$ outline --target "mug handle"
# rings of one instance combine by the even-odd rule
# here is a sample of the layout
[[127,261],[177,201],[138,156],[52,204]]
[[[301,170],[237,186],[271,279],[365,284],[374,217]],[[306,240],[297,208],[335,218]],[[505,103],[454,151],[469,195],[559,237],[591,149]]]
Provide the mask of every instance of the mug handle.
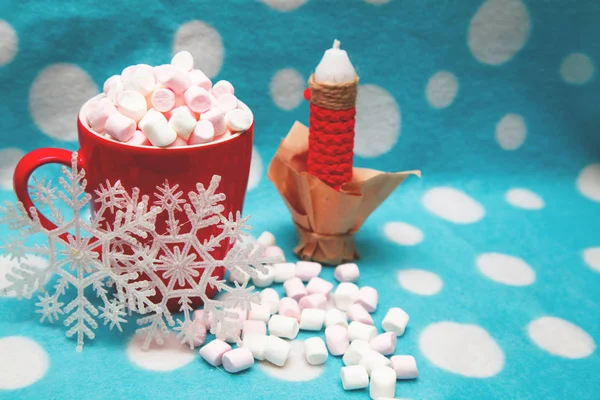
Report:
[[[18,163],[15,169],[13,177],[13,185],[17,198],[24,206],[30,218],[32,217],[30,210],[31,207],[36,207],[30,197],[28,189],[28,181],[33,172],[39,167],[46,164],[56,163],[71,167],[72,152],[64,149],[56,148],[40,148],[27,153]],[[38,214],[41,225],[46,229],[53,230],[58,227],[48,219],[38,210]]]

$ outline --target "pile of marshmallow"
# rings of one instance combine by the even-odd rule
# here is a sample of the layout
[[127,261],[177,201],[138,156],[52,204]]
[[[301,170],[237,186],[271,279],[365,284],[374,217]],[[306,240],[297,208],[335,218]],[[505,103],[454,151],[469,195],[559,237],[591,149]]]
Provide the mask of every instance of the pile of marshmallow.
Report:
[[[291,345],[287,340],[295,339],[300,330],[315,332],[324,331],[325,341],[317,335],[303,341],[305,360],[312,365],[324,364],[330,356],[342,356],[343,365],[340,374],[342,386],[346,391],[369,387],[371,399],[387,399],[395,397],[396,380],[417,378],[418,372],[415,359],[409,355],[391,355],[395,352],[397,337],[403,335],[409,319],[407,313],[400,308],[395,307],[388,310],[381,324],[383,332],[379,334],[371,314],[376,311],[379,299],[377,289],[367,286],[359,287],[354,283],[359,279],[360,271],[355,263],[342,264],[335,268],[334,277],[339,283],[335,289],[333,283],[319,277],[322,267],[320,263],[301,261],[295,263],[282,262],[268,267],[268,272],[259,274],[252,282],[257,287],[264,288],[260,293],[260,305],[254,304],[248,313],[239,309],[234,309],[243,325],[241,345],[235,349],[226,341],[215,339],[204,345],[199,352],[204,360],[214,366],[222,366],[228,373],[236,373],[250,368],[256,360],[268,362],[277,366],[284,366],[291,352]],[[258,239],[258,243],[266,247],[266,256],[284,259],[283,251],[275,245],[275,239],[272,234],[265,232]],[[194,313],[194,325],[198,325],[201,333],[198,346],[203,344],[212,319],[200,309]],[[274,283],[282,283],[286,297],[280,298],[276,290],[269,287]],[[231,280],[242,281],[249,278],[242,276],[232,276]]]
[[199,69],[194,69],[194,58],[188,51],[181,51],[174,56],[170,64],[153,67],[146,64],[133,65],[124,69],[120,75],[115,75],[107,79],[103,87],[104,94],[90,103],[84,113],[90,128],[110,139],[138,146],[153,146],[163,148],[170,148],[208,143],[213,141],[226,139],[235,134],[247,130],[253,122],[253,117],[250,111],[240,103],[234,94],[234,86],[226,80],[220,80],[213,85],[210,79]]

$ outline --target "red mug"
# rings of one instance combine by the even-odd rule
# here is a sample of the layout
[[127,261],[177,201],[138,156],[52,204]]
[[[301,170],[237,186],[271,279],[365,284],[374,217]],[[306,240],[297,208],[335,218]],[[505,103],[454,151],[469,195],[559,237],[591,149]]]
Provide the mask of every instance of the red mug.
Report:
[[[207,188],[214,174],[222,177],[217,192],[225,194],[224,215],[237,212],[241,213],[249,176],[252,150],[254,124],[246,131],[223,140],[204,144],[166,149],[146,146],[135,146],[111,140],[91,130],[86,122],[85,109],[94,98],[82,106],[77,122],[79,145],[77,166],[85,171],[87,182],[86,190],[92,197],[90,203],[93,213],[99,209],[99,203],[94,202],[97,197],[94,191],[108,180],[113,185],[119,180],[125,189],[139,188],[141,194],[153,198],[157,188],[167,180],[171,186],[177,184],[187,200],[187,193],[196,189],[196,183],[202,183]],[[17,163],[13,178],[13,183],[16,194],[27,210],[34,205],[28,193],[28,180],[35,169],[45,164],[56,163],[71,167],[72,151],[56,148],[41,148],[27,154]],[[232,247],[227,240],[211,254],[216,259],[222,259]],[[161,213],[156,220],[155,228],[158,234],[166,233],[166,213]],[[215,228],[211,227],[199,231],[198,237],[202,241],[217,233]],[[56,225],[38,211],[42,225],[47,229],[55,229]],[[223,266],[215,269],[214,275],[222,279],[225,272]],[[206,294],[209,298],[216,294],[216,288],[209,287]],[[169,309],[177,308],[177,301],[169,302]],[[197,298],[192,306],[196,307],[201,304]],[[180,219],[185,218],[185,214],[181,214]],[[243,103],[242,108],[248,109]]]

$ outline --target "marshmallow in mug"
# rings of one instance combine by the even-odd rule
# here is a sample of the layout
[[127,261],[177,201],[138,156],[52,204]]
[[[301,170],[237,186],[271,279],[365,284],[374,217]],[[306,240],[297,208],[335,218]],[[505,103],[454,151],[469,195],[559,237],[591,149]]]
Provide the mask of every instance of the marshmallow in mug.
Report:
[[[199,69],[195,69],[193,56],[187,50],[175,54],[170,64],[153,67],[146,64],[133,65],[125,68],[120,75],[114,75],[107,79],[103,86],[103,94],[89,104],[85,112],[85,116],[91,129],[116,141],[138,146],[154,146],[168,149],[178,147],[203,144],[219,140],[225,140],[240,132],[246,131],[253,124],[253,116],[249,109],[234,96],[235,90],[230,82],[222,80],[213,85],[209,78]],[[161,118],[156,118],[156,114],[161,114],[167,123]]]

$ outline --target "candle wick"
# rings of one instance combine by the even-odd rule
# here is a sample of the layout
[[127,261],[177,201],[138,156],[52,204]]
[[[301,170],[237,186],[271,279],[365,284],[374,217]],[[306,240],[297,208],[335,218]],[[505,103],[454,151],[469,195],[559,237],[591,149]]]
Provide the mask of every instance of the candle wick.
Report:
[[339,40],[335,39],[333,45],[333,49],[338,49],[340,48],[340,44],[341,44]]

